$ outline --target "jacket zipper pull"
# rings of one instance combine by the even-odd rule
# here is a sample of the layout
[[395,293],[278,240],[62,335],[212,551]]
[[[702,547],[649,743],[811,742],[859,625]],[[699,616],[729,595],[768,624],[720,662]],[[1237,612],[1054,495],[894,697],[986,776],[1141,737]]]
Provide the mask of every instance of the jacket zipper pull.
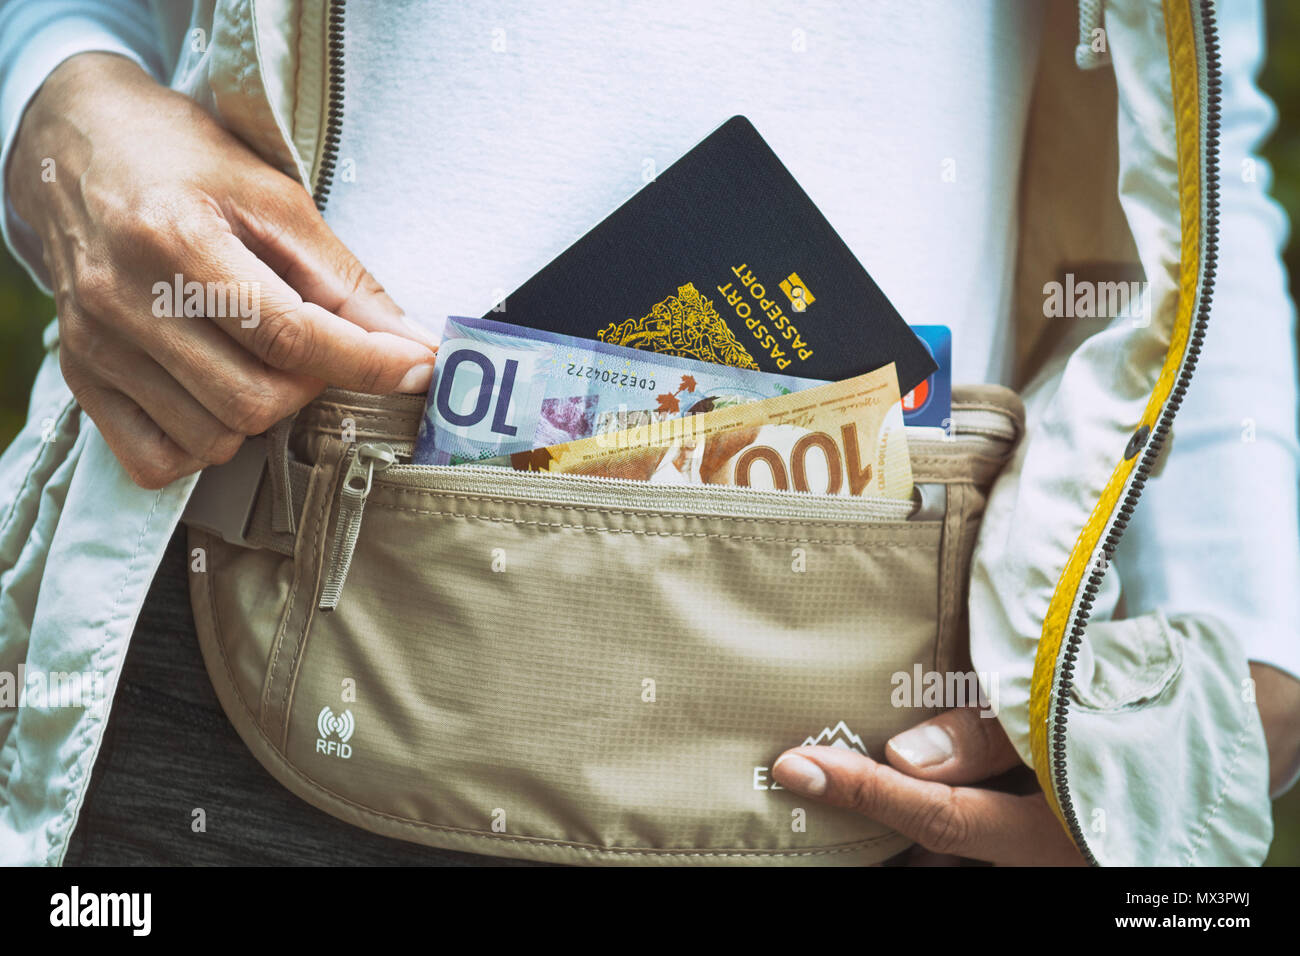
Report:
[[390,445],[382,443],[363,443],[348,454],[348,465],[339,494],[338,516],[326,566],[326,575],[318,606],[319,610],[330,611],[336,608],[350,565],[361,525],[364,507],[371,489],[374,473],[386,469],[396,461],[396,454]]

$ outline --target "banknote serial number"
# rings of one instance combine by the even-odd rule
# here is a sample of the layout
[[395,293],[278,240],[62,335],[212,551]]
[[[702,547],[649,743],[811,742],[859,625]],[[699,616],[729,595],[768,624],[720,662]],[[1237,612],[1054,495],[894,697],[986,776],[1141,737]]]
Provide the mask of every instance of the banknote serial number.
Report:
[[623,373],[606,369],[600,369],[575,363],[569,363],[567,369],[567,375],[623,386],[651,390],[656,388],[656,379],[643,377],[638,378],[635,374]]

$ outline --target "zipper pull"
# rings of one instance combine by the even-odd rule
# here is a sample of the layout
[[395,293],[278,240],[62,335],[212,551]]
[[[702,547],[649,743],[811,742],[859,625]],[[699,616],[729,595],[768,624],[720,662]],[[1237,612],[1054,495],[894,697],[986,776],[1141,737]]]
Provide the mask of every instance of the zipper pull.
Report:
[[390,445],[382,443],[364,443],[348,453],[348,465],[339,494],[338,516],[327,562],[325,580],[318,605],[319,610],[332,611],[337,606],[350,566],[361,524],[365,503],[371,490],[374,472],[385,470],[396,461],[396,454]]

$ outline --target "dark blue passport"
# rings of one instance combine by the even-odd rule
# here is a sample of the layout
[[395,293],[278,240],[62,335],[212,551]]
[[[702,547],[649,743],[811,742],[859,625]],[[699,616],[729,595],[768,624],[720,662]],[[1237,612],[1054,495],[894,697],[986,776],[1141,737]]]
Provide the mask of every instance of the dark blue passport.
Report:
[[749,121],[735,115],[514,292],[484,318],[707,361],[823,380],[841,380],[895,362],[901,393],[909,391],[937,369],[934,359]]

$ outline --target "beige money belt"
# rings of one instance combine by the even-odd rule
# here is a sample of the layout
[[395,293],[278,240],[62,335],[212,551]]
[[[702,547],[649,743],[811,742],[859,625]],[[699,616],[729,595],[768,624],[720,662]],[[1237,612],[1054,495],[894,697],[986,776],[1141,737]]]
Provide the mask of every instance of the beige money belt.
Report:
[[224,710],[251,752],[287,788],[319,809],[372,832],[452,850],[565,863],[634,864],[861,864],[883,861],[909,846],[905,837],[860,815],[800,797],[775,785],[770,767],[784,749],[810,742],[846,747],[880,759],[887,739],[933,714],[940,703],[905,689],[926,675],[968,673],[966,602],[970,559],[988,488],[1021,437],[1024,410],[1013,391],[984,385],[955,388],[949,434],[907,435],[914,498],[848,497],[730,487],[674,485],[492,468],[408,464],[424,405],[422,396],[368,396],[332,389],[224,467],[206,472],[187,511],[192,604],[205,663]]

